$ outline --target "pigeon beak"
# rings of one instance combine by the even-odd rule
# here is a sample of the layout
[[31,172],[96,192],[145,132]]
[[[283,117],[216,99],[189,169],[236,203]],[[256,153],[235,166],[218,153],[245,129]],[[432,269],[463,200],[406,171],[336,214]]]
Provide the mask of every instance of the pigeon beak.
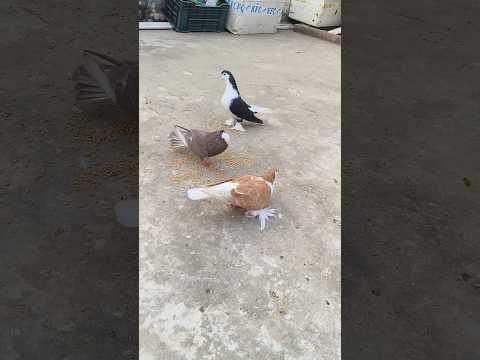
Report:
[[230,141],[230,135],[228,133],[224,132],[222,132],[221,136],[223,140],[227,143],[231,142]]
[[274,183],[277,175],[277,170],[273,168],[271,168],[262,175],[263,178],[272,184]]
[[274,175],[273,174],[274,177],[274,181],[278,176],[278,169],[274,168],[273,170],[272,168]]

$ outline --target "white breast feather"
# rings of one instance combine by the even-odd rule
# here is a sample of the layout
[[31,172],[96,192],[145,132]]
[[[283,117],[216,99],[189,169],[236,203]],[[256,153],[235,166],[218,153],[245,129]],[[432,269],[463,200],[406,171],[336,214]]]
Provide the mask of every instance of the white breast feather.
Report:
[[273,193],[274,188],[273,184],[272,184],[264,179],[263,178],[259,178],[262,180],[268,185],[271,191],[271,196]]
[[228,110],[229,110],[231,104],[234,99],[238,97],[238,93],[233,87],[230,82],[227,82],[224,93],[221,99],[221,102],[224,107]]

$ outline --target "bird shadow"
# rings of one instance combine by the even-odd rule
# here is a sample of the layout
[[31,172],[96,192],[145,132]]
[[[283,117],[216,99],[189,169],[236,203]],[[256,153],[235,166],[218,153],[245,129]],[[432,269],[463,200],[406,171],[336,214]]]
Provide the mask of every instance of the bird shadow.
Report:
[[194,210],[196,214],[195,216],[203,223],[216,224],[221,227],[236,225],[241,225],[245,218],[245,210],[225,203],[220,203],[213,201],[208,201],[208,204],[191,202],[187,208],[189,212]]

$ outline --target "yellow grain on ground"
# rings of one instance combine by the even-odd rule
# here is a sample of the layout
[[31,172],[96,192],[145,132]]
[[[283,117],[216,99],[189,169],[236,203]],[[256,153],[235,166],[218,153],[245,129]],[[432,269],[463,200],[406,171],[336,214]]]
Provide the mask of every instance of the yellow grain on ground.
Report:
[[168,155],[168,163],[174,175],[169,176],[169,181],[176,184],[183,184],[187,183],[191,185],[200,186],[225,181],[231,177],[229,169],[236,169],[235,173],[239,172],[243,173],[242,169],[247,169],[252,167],[255,163],[254,159],[228,150],[220,155],[210,158],[211,165],[208,167],[203,166],[199,157],[189,152],[182,149],[171,149]]
[[195,184],[201,184],[203,180],[201,175],[196,171],[187,171],[187,172],[170,176],[169,179],[172,183],[178,183],[176,184],[187,182]]
[[131,177],[127,174],[138,173],[138,161],[135,159],[120,163],[106,165],[96,166],[88,170],[83,171],[73,182],[74,187],[78,188],[88,186],[96,186],[106,182],[104,181],[110,178],[121,176],[130,179]]
[[129,136],[138,134],[138,127],[131,123],[131,121],[125,121],[119,120],[112,124],[112,128],[110,132],[110,135],[124,135]]
[[253,166],[255,162],[256,161],[252,158],[247,157],[236,154],[225,154],[225,153],[218,156],[218,159],[230,167],[237,168],[241,167],[245,168],[249,168]]
[[178,154],[179,156],[179,158],[171,159],[170,164],[173,166],[178,167],[187,164],[193,163],[196,161],[198,161],[198,159],[195,155],[191,154]]

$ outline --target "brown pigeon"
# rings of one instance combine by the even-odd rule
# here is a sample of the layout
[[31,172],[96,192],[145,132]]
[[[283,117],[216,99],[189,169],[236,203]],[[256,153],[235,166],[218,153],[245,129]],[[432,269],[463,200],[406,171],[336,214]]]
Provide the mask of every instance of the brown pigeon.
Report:
[[210,132],[199,130],[189,129],[176,125],[173,132],[170,133],[169,138],[171,145],[174,147],[186,148],[201,158],[203,164],[208,166],[208,158],[219,154],[223,152],[227,149],[230,139],[229,134],[222,130]]
[[72,79],[76,82],[75,88],[77,101],[82,102],[90,102],[104,100],[112,101],[115,105],[127,111],[131,114],[138,114],[138,99],[139,95],[138,82],[138,62],[124,61],[120,61],[108,56],[93,51],[85,50],[83,53],[83,64],[78,67],[75,72]]
[[195,188],[188,190],[187,195],[190,200],[202,200],[211,198],[228,201],[232,206],[241,208],[245,210],[245,217],[259,217],[261,231],[265,228],[266,221],[268,221],[270,217],[274,217],[276,210],[269,207],[270,202],[274,187],[273,184],[278,172],[276,169],[270,169],[260,176],[249,175],[233,178],[220,183],[200,188]]

